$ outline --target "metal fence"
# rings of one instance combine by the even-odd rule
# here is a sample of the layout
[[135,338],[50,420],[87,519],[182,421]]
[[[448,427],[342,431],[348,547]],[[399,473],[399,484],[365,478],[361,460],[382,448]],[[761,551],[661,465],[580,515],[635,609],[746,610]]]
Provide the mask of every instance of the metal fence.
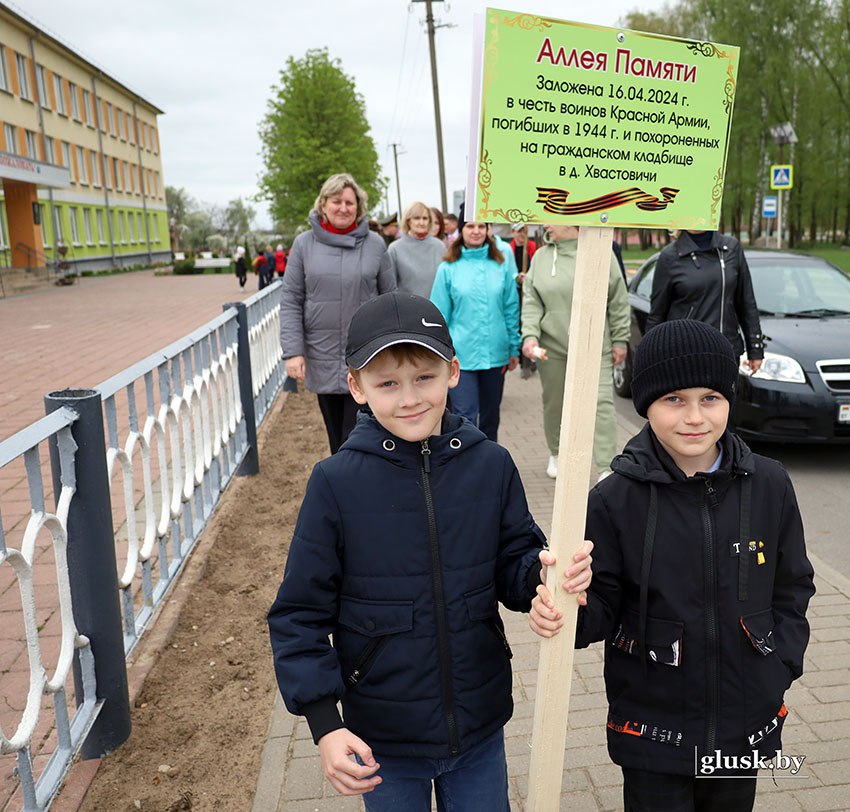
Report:
[[[129,708],[125,659],[139,639],[196,542],[229,480],[236,473],[257,473],[256,430],[285,382],[279,340],[279,281],[244,302],[224,306],[224,313],[183,339],[119,373],[92,390],[62,390],[45,396],[47,416],[0,444],[0,468],[22,459],[28,476],[30,515],[19,550],[7,547],[0,517],[0,565],[11,565],[20,589],[30,675],[26,704],[16,730],[8,736],[0,724],[0,755],[15,753],[24,812],[41,812],[49,807],[76,753],[95,758],[118,747],[129,734]],[[33,577],[35,537],[46,530],[52,538],[61,621],[61,649],[53,675],[48,679],[40,653]],[[42,694],[53,695],[57,748],[36,779],[31,744],[41,714]],[[57,506],[54,514],[45,511],[40,446],[50,445],[50,463]],[[69,719],[66,704],[66,685],[73,663],[75,714]]]

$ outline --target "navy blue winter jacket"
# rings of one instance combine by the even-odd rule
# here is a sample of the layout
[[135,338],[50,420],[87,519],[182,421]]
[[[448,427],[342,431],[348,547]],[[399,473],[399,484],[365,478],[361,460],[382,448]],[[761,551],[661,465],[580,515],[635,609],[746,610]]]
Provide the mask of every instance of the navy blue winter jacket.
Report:
[[[315,741],[343,725],[367,742],[377,754],[443,758],[462,753],[502,727],[512,715],[510,650],[498,612],[498,601],[511,610],[528,611],[539,576],[538,554],[546,541],[529,513],[520,477],[508,452],[462,418],[446,414],[441,434],[420,444],[402,441],[390,434],[370,415],[361,413],[355,428],[338,453],[314,466],[289,551],[284,578],[268,617],[277,678],[286,706],[292,713],[306,716]],[[341,699],[345,722],[340,720],[335,703]]]

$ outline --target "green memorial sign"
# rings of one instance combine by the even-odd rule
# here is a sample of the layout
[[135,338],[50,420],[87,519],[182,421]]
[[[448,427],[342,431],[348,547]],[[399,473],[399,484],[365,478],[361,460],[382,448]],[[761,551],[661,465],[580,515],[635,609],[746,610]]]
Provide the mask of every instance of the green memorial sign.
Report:
[[475,220],[497,222],[558,223],[657,228],[713,229],[718,228],[740,48],[573,22],[489,8],[485,17],[475,171],[471,175]]

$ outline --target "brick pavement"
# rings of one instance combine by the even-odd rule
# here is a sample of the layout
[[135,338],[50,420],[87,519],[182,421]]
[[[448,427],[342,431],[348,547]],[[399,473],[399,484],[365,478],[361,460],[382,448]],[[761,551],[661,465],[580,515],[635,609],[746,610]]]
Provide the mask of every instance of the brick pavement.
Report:
[[[813,556],[818,592],[808,609],[813,634],[806,659],[806,672],[786,695],[790,713],[783,736],[785,753],[807,756],[802,779],[760,780],[755,809],[760,812],[815,812],[850,809],[850,776],[847,769],[850,740],[850,581]],[[571,705],[560,810],[595,812],[622,809],[621,774],[608,758],[605,740],[606,701],[603,687],[601,643],[575,654]],[[252,812],[356,812],[363,808],[361,799],[339,797],[322,777],[321,766],[304,719],[289,716],[278,697],[273,710]],[[515,374],[509,376],[502,408],[501,442],[510,450],[521,472],[532,512],[545,531],[550,529],[554,484],[544,475],[548,455],[542,435],[539,379],[523,381]],[[502,612],[513,651],[515,714],[505,729],[511,804],[514,812],[525,812],[539,641],[528,628],[526,616]],[[632,420],[619,418],[618,434],[621,446],[641,426],[636,414]]]
[[[43,398],[46,392],[67,387],[82,388],[95,386],[128,366],[169,345],[220,314],[224,303],[243,299],[257,290],[253,280],[242,290],[233,275],[155,276],[152,271],[81,279],[73,286],[52,288],[0,301],[0,441],[44,415]],[[20,595],[10,566],[0,567],[0,722],[7,737],[13,733],[20,721],[29,675],[20,607]],[[34,569],[40,644],[45,667],[51,675],[59,652],[60,630],[52,547],[43,532],[37,541]],[[17,548],[31,510],[23,464],[13,463],[0,470],[0,508],[7,547]],[[33,742],[37,773],[52,748],[52,700],[46,697]],[[13,757],[0,756],[0,809],[5,808],[18,782],[12,775]],[[40,448],[46,494],[52,494],[46,448]],[[120,476],[114,477],[114,498],[121,493]],[[70,678],[66,687],[72,707],[73,686]]]

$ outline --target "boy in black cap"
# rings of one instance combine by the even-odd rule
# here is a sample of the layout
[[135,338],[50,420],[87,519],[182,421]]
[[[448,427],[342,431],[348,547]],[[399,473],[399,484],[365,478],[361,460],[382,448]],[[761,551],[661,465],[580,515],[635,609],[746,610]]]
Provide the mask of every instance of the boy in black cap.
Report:
[[[626,812],[750,812],[754,803],[757,769],[775,758],[786,713],[782,695],[802,672],[809,631],[805,610],[814,591],[812,567],[807,559],[801,519],[791,483],[781,464],[755,454],[726,427],[738,377],[738,363],[731,344],[716,328],[694,320],[664,322],[646,333],[635,354],[632,387],[635,409],[650,422],[612,462],[613,474],[591,490],[588,507],[587,538],[594,540],[594,574],[586,605],[578,611],[577,646],[605,639],[605,677],[609,706],[607,729],[609,754],[623,770]],[[545,588],[540,586],[530,616],[532,628],[544,637],[554,635],[562,623]],[[543,553],[543,564],[553,564],[551,553]]]
[[[317,464],[309,481],[289,553],[284,579],[268,617],[278,682],[288,710],[306,717],[330,782],[342,795],[364,794],[368,811],[429,812],[433,783],[439,809],[461,812],[504,812],[509,809],[503,727],[512,714],[510,650],[498,611],[498,601],[514,611],[528,611],[540,577],[539,554],[546,541],[528,511],[522,484],[510,455],[464,419],[445,411],[448,390],[457,384],[459,369],[446,323],[438,308],[425,298],[396,292],[385,294],[361,306],[351,321],[346,352],[351,393],[358,403],[368,407],[337,454]],[[567,585],[581,603],[590,578],[589,542],[574,557]],[[341,699],[344,722],[336,708]]]

